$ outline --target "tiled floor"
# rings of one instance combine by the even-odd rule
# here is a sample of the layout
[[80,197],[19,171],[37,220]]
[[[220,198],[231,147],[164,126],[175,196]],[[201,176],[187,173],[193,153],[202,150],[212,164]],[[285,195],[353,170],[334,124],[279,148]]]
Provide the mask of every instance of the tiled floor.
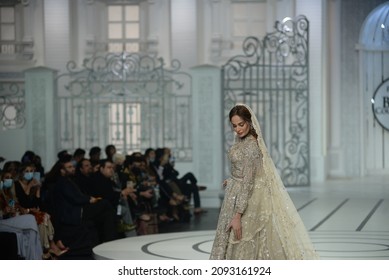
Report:
[[[296,206],[318,252],[322,259],[389,259],[389,177],[381,175],[355,179],[332,180],[318,184],[313,184],[309,187],[289,188],[288,191]],[[208,259],[217,221],[218,209],[210,207],[209,212],[199,217],[194,217],[189,224],[173,224],[161,227],[161,234],[135,237],[131,237],[99,245],[94,251],[97,258],[120,259]]]

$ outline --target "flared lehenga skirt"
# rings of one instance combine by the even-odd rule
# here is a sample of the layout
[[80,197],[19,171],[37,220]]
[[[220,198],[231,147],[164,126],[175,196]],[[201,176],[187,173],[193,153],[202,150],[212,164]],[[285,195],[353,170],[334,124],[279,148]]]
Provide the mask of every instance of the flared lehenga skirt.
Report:
[[232,179],[227,187],[220,213],[214,242],[211,254],[210,259],[223,259],[250,260],[261,259],[268,260],[309,259],[318,259],[318,256],[312,244],[302,221],[292,201],[284,188],[267,188],[265,182],[256,182],[253,192],[248,202],[247,207],[241,218],[242,230],[242,240],[236,240],[233,231],[227,230],[233,216],[236,212],[235,207],[236,198],[239,192],[239,182],[235,182]]

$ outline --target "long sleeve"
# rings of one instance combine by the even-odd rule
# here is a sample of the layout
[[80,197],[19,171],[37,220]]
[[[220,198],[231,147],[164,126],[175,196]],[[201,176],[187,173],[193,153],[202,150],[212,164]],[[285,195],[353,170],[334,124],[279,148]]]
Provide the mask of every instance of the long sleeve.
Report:
[[235,208],[237,213],[241,213],[243,214],[247,206],[248,201],[252,193],[254,185],[255,179],[256,174],[259,167],[260,161],[260,155],[258,147],[255,141],[249,141],[244,144],[248,144],[243,147],[242,168],[242,173],[241,190],[238,195],[236,201],[236,206]]

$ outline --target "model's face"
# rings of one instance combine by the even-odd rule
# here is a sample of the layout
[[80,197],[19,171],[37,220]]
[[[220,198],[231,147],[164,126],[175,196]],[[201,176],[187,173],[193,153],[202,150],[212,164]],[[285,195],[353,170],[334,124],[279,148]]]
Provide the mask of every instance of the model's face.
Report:
[[235,133],[241,138],[245,137],[249,132],[250,131],[250,127],[249,124],[240,117],[237,115],[236,115],[232,117],[231,120],[232,127]]

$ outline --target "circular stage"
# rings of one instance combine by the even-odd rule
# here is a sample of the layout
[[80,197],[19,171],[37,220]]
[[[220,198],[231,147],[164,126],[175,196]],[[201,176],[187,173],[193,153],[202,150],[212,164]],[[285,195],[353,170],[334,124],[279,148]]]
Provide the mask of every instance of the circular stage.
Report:
[[197,231],[173,233],[167,233],[130,237],[101,244],[93,249],[96,260],[97,259],[133,260],[158,260],[162,259],[191,260],[204,260],[209,259],[209,255],[211,250],[215,234],[214,230],[209,231]]
[[[191,231],[172,233],[166,233],[140,236],[130,237],[109,242],[100,245],[94,248],[95,259],[132,260],[208,260],[215,235],[215,230],[209,230],[207,231]],[[319,231],[315,232],[308,232],[321,259],[371,259],[389,259],[389,238],[388,233],[376,232],[334,231]]]

